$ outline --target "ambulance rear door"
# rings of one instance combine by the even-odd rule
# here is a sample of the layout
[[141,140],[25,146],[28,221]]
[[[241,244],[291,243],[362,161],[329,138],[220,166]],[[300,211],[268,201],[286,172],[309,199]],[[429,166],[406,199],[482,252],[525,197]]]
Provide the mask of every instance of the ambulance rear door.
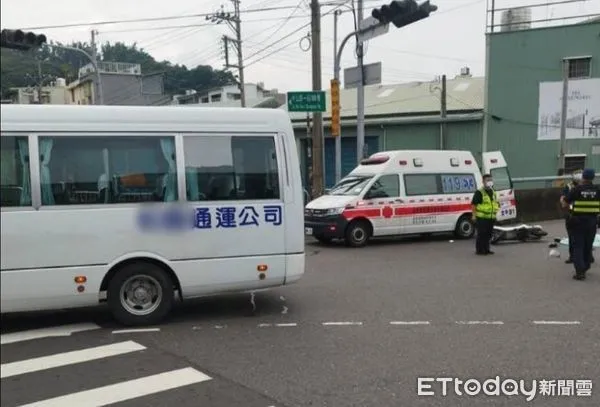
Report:
[[517,215],[516,202],[512,180],[510,176],[508,165],[503,155],[499,150],[492,152],[487,152],[483,153],[482,174],[490,174],[494,182],[494,188],[497,193],[500,204],[500,210],[497,217],[497,221],[505,221],[515,219]]

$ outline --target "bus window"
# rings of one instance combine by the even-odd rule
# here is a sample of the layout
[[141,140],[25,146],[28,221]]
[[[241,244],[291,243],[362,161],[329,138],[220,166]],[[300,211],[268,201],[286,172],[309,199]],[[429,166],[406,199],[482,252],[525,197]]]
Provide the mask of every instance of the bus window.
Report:
[[57,136],[57,137],[39,137],[40,163],[40,177],[42,200],[42,205],[105,204],[143,202],[177,201],[176,161],[174,137],[131,137]]
[[1,207],[14,207],[31,206],[31,185],[29,161],[29,149],[27,137],[6,136],[2,136],[0,150],[0,161],[1,169],[0,174],[1,180],[0,185],[1,189],[0,193]]
[[187,200],[192,201],[214,201],[272,199],[279,199],[280,195],[278,165],[274,138],[270,136],[254,136],[250,137],[240,136],[184,136],[184,156],[186,171],[186,178]]

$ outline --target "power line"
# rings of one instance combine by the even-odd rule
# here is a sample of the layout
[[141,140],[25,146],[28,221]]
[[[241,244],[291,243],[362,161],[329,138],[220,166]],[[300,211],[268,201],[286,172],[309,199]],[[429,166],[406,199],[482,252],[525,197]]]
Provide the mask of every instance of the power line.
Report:
[[[193,14],[172,16],[156,17],[135,19],[123,20],[113,20],[93,22],[64,24],[60,25],[42,26],[20,28],[23,30],[38,30],[49,29],[68,28],[86,26],[108,25],[113,24],[120,24],[144,22],[148,22],[172,20],[199,17],[210,17],[215,13],[199,13],[197,14]],[[240,10],[244,13],[252,13],[270,11],[295,9],[297,6],[280,6],[276,7],[255,9]]]

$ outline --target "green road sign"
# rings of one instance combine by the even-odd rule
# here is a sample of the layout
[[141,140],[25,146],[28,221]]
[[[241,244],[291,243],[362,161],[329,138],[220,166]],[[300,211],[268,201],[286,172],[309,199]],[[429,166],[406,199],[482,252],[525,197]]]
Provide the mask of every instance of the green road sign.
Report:
[[301,92],[287,92],[288,111],[293,112],[326,112],[326,97],[324,91],[303,91]]

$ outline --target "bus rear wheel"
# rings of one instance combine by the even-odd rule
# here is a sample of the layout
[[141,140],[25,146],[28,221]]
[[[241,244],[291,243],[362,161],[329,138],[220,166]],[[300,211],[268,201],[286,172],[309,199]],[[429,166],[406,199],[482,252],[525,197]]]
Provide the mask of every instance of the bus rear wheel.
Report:
[[172,309],[174,301],[174,285],[169,275],[159,266],[146,262],[136,262],[125,266],[115,274],[108,285],[107,300],[110,309],[115,319],[122,324],[128,326],[138,326],[151,325],[161,322]]

